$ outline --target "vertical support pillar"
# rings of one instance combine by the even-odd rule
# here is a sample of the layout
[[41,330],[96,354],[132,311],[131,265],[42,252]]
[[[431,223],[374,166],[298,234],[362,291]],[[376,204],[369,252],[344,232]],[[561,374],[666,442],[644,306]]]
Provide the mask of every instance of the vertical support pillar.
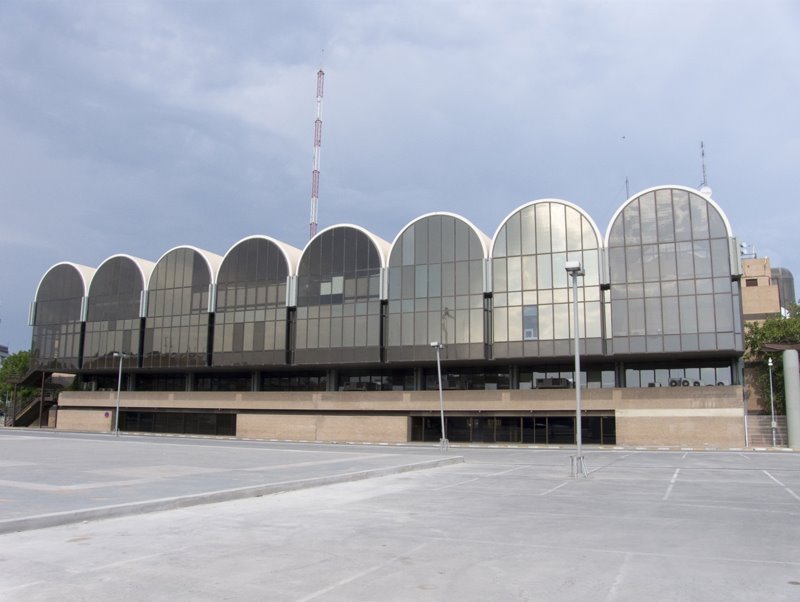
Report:
[[43,405],[45,393],[45,373],[43,369],[42,373],[41,388],[41,393],[39,403],[39,414],[38,427],[41,429],[43,425]]
[[784,388],[788,439],[788,446],[791,448],[800,448],[800,365],[798,361],[798,350],[785,350],[783,354]]

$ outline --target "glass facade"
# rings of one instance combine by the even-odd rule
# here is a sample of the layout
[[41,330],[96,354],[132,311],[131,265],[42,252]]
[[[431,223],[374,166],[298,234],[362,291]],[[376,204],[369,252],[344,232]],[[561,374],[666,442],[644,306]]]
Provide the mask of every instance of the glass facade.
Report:
[[119,358],[114,357],[114,352],[126,354],[123,366],[128,367],[136,367],[140,351],[141,329],[140,307],[145,284],[142,272],[133,259],[123,256],[111,257],[99,267],[92,280],[87,301],[87,308],[83,365],[85,369],[112,369],[119,366]]
[[[458,368],[444,365],[441,372],[443,390],[505,390],[510,388],[510,367],[506,366],[489,368]],[[433,368],[423,370],[423,389],[428,390],[438,390],[438,371]]]
[[287,321],[286,294],[287,279],[290,270],[286,255],[274,241],[259,237],[244,240],[232,248],[222,262],[217,280],[217,287],[213,353],[213,365],[218,366],[286,364],[286,325]]
[[41,281],[36,295],[31,352],[31,366],[38,369],[49,370],[65,370],[74,371],[80,368],[82,318],[81,314],[85,288],[83,277],[76,266],[69,264],[58,264],[49,270]]
[[663,188],[646,192],[628,202],[612,221],[607,239],[611,297],[611,332],[614,354],[624,354],[717,351],[737,352],[743,349],[739,283],[732,276],[728,226],[716,206],[698,194],[679,188]]
[[443,388],[487,390],[569,388],[573,386],[571,281],[564,268],[566,260],[579,260],[586,273],[580,278],[577,301],[583,362],[578,381],[586,388],[728,385],[740,383],[739,359],[743,348],[738,266],[732,250],[730,227],[718,206],[700,193],[678,186],[642,191],[622,205],[609,224],[605,246],[592,219],[566,200],[540,200],[521,206],[502,222],[492,242],[465,219],[447,212],[424,215],[403,228],[391,245],[357,226],[341,225],[321,231],[302,252],[265,236],[251,236],[234,245],[224,258],[186,246],[168,251],[156,265],[123,255],[110,257],[96,269],[64,263],[52,267],[41,281],[34,304],[32,351],[33,367],[81,373],[85,387],[112,388],[109,374],[119,366],[115,351],[130,354],[124,376],[131,390],[173,391],[387,391],[434,390],[439,386],[432,341],[442,342]]
[[483,288],[485,250],[478,232],[465,220],[449,214],[433,214],[419,219],[407,227],[393,244],[389,260],[386,356],[388,361],[429,360],[436,357],[429,343],[436,341],[445,344],[442,354],[443,359],[484,359],[486,355],[486,324]]
[[415,389],[415,375],[413,369],[401,370],[372,369],[359,371],[345,370],[337,371],[337,390],[342,391],[399,391]]
[[669,362],[626,364],[625,377],[625,387],[662,387],[730,385],[734,383],[731,362],[704,360],[690,362],[682,361],[673,361]]
[[209,318],[208,307],[211,278],[211,269],[206,259],[195,249],[183,247],[174,249],[159,260],[151,276],[147,299],[146,327],[144,333],[143,368],[156,368],[202,367],[208,365],[209,339]]
[[266,391],[326,391],[328,382],[326,373],[321,371],[313,372],[307,372],[290,372],[286,373],[272,372],[264,373],[261,382],[261,390]]
[[297,282],[297,301],[294,344],[294,358],[296,364],[333,364],[359,362],[379,362],[381,354],[381,302],[380,298],[382,259],[375,240],[363,230],[350,226],[339,226],[320,232],[304,250],[298,269]]
[[[448,439],[453,442],[502,443],[519,443],[536,445],[575,444],[575,417],[542,414],[533,416],[450,416],[446,418],[446,428]],[[582,439],[583,443],[612,445],[616,443],[615,416],[600,416],[588,415],[582,417]],[[441,425],[438,417],[426,416],[412,416],[411,421],[411,441],[439,442],[441,436]]]
[[572,281],[565,269],[565,261],[580,261],[586,275],[578,279],[578,309],[583,353],[590,355],[603,354],[603,338],[600,275],[601,257],[599,232],[591,220],[577,208],[565,202],[553,201],[540,201],[526,205],[508,217],[495,236],[492,253],[493,301],[493,353],[496,358],[569,356],[574,351],[572,346],[574,323],[571,310]]

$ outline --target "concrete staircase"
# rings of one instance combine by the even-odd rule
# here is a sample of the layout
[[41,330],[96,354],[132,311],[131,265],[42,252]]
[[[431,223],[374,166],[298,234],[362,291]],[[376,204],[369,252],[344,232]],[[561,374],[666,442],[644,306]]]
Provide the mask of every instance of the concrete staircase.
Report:
[[[768,415],[749,415],[747,419],[749,440],[750,447],[773,447],[772,438],[771,417]],[[786,416],[776,416],[776,447],[788,447],[788,442]]]

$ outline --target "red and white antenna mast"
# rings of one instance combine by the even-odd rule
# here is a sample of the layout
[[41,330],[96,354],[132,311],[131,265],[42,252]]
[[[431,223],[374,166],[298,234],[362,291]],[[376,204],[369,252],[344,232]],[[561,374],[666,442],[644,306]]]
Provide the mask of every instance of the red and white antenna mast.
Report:
[[320,155],[322,124],[321,118],[324,80],[324,71],[320,68],[317,75],[316,118],[314,128],[313,162],[312,173],[311,200],[309,232],[309,238],[313,238],[317,232],[320,166]]

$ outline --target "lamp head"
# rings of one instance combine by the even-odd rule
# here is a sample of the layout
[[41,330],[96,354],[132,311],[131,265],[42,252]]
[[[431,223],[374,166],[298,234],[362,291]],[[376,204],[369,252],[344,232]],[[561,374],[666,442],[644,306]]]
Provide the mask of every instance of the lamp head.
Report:
[[581,265],[580,261],[574,260],[569,260],[565,262],[565,268],[567,272],[571,275],[576,276],[583,276],[585,273]]
[[773,367],[773,360],[770,356],[770,358],[768,358],[768,365],[770,368]]

